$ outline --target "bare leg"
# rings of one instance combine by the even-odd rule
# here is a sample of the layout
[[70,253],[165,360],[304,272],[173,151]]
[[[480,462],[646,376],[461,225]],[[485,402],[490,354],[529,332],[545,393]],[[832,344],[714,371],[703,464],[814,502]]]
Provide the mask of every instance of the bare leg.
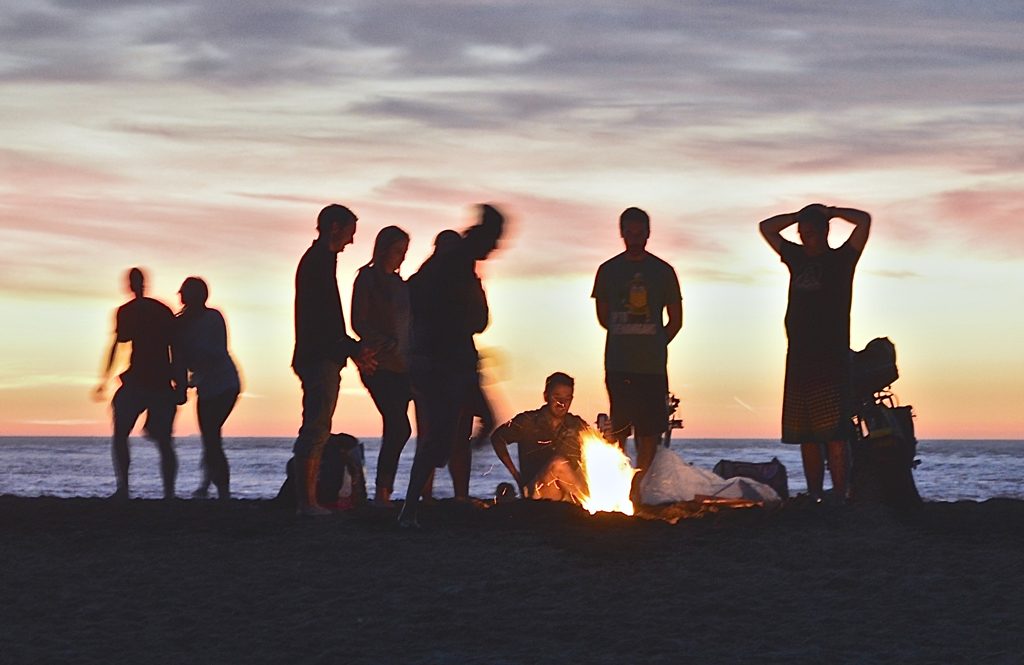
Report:
[[828,442],[827,448],[830,474],[834,493],[840,500],[846,500],[848,493],[848,487],[847,476],[848,466],[847,443],[841,440]]
[[824,460],[822,455],[821,444],[815,443],[806,443],[801,445],[801,453],[805,476],[809,493],[812,498],[819,499],[823,496]]
[[133,394],[122,386],[115,394],[112,401],[113,423],[112,458],[117,486],[113,499],[129,499],[129,475],[130,459],[129,436],[137,421],[140,412],[137,408],[137,400],[133,399]]
[[130,462],[130,456],[128,440],[127,436],[119,435],[115,435],[113,440],[112,449],[112,457],[115,473],[117,488],[113,498],[124,499],[128,499],[128,482]]
[[433,487],[436,470],[432,468],[428,477],[422,489],[420,496],[423,501],[433,501]]
[[466,500],[469,496],[469,485],[471,466],[471,450],[468,438],[464,439],[460,435],[455,442],[448,465],[453,484],[455,499]]
[[161,459],[161,474],[163,483],[164,499],[171,499],[175,497],[175,490],[176,478],[178,470],[178,460],[174,449],[172,440],[168,438],[157,441],[158,448]]
[[474,419],[472,404],[468,402],[461,410],[448,464],[449,472],[452,479],[455,499],[460,500],[467,500],[469,496],[469,485],[471,470],[472,451],[470,441]]
[[428,480],[433,480],[434,466],[429,460],[427,455],[421,455],[418,448],[410,474],[410,481],[403,506],[399,516],[399,525],[406,527],[419,527],[418,518],[419,498],[425,487]]
[[631,491],[631,498],[635,503],[639,498],[639,490],[642,480],[653,461],[656,454],[660,439],[660,435],[651,435],[647,436],[634,436],[637,450],[637,463],[636,461],[637,472],[634,476]]

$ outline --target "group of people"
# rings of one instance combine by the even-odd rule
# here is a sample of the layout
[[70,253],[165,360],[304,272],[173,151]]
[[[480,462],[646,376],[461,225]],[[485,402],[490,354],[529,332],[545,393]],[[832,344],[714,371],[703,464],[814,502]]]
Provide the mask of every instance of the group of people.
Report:
[[161,473],[165,498],[174,498],[178,463],[172,439],[172,428],[178,405],[185,404],[189,386],[197,391],[197,415],[203,447],[201,484],[192,495],[206,498],[212,483],[222,500],[230,499],[230,473],[222,442],[222,427],[236,404],[241,388],[238,370],[228,350],[226,322],[220,312],[207,306],[209,290],[205,281],[197,277],[187,277],[179,289],[181,308],[176,315],[160,301],[145,296],[145,276],[139,267],[128,271],[127,286],[133,297],[116,311],[114,336],[100,382],[95,391],[96,399],[103,399],[121,346],[130,345],[129,367],[120,376],[121,383],[112,400],[113,420],[113,459],[117,488],[113,497],[127,500],[130,459],[128,439],[142,413],[146,412],[145,433],[157,443],[161,461]]
[[[413,431],[407,412],[415,404],[417,444],[399,524],[417,527],[420,497],[429,496],[434,470],[448,465],[457,498],[468,499],[472,428],[477,417],[482,423],[476,439],[487,436],[524,497],[564,499],[575,497],[580,484],[580,436],[589,425],[570,412],[575,380],[562,371],[546,378],[541,408],[521,413],[494,430],[494,416],[481,387],[475,336],[487,327],[490,315],[487,298],[475,264],[490,257],[503,235],[506,219],[493,205],[480,205],[478,222],[461,233],[447,229],[436,236],[433,253],[407,281],[399,275],[411,240],[405,230],[389,225],[376,235],[370,261],[359,270],[352,289],[352,337],[348,333],[336,278],[337,257],[355,238],[358,218],[348,207],[332,203],[317,218],[317,236],[299,261],[295,279],[295,344],[291,363],[302,387],[302,419],[292,452],[297,512],[304,516],[330,513],[317,503],[316,488],[323,449],[329,438],[340,389],[340,371],[351,358],[383,421],[374,500],[387,505],[391,499],[400,455]],[[826,456],[837,495],[846,493],[846,445],[849,423],[849,317],[854,269],[867,239],[871,216],[858,210],[814,205],[760,222],[760,232],[790,270],[789,304],[785,321],[789,340],[783,408],[783,442],[800,444],[810,495],[821,498]],[[114,399],[114,456],[119,496],[127,496],[128,436],[142,410],[147,412],[146,432],[159,444],[165,493],[173,497],[177,465],[171,441],[171,422],[188,386],[196,386],[206,479],[199,496],[213,483],[222,498],[228,497],[228,470],[219,431],[238,398],[239,378],[227,348],[223,316],[206,306],[207,290],[203,281],[190,276],[181,287],[182,309],[176,317],[162,303],[144,297],[142,272],[133,268],[128,278],[135,298],[118,310],[116,335],[107,366],[108,375],[119,343],[132,342],[132,362]],[[619,216],[619,231],[625,250],[599,266],[592,291],[598,322],[606,331],[604,363],[611,422],[604,435],[624,448],[631,434],[636,445],[636,494],[668,423],[667,347],[683,326],[682,294],[674,268],[647,250],[651,220],[645,211],[631,206]],[[854,224],[853,234],[838,250],[828,246],[829,221],[836,217]],[[801,245],[782,238],[781,231],[796,224]],[[518,466],[507,447],[518,444]]]

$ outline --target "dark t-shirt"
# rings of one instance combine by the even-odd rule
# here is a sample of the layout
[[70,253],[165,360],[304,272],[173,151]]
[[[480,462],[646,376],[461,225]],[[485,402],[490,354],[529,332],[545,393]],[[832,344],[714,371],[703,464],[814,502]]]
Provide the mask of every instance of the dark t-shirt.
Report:
[[609,304],[609,316],[605,350],[605,369],[609,372],[626,372],[644,374],[665,375],[667,371],[667,338],[665,333],[664,312],[667,306],[681,302],[681,291],[675,271],[668,263],[647,252],[641,260],[630,260],[624,252],[599,266],[591,297]]
[[552,428],[550,416],[545,406],[538,409],[519,413],[497,431],[507,443],[518,443],[519,466],[524,484],[530,485],[555,454],[567,459],[575,469],[579,467],[581,458],[581,435],[590,428],[583,419],[573,414],[567,414],[557,429]]
[[489,312],[486,297],[480,281],[475,272],[475,261],[471,252],[472,246],[464,243],[451,249],[433,254],[408,281],[412,318],[411,356],[418,367],[443,368],[449,371],[476,371],[478,357],[473,337],[487,326]]
[[849,345],[853,274],[861,253],[847,242],[838,249],[831,249],[818,256],[809,256],[801,245],[784,240],[780,248],[781,259],[790,271],[789,297],[785,321],[790,353],[816,357],[833,355],[840,356],[848,353]]
[[325,240],[316,239],[300,260],[296,273],[294,314],[295,340],[292,362],[293,369],[310,362],[334,361],[344,366],[348,357],[358,355],[359,343],[348,335],[336,280],[337,254],[331,251]]
[[118,342],[131,342],[132,346],[129,368],[121,375],[122,383],[130,383],[151,389],[170,389],[172,376],[170,349],[175,329],[175,321],[172,311],[163,303],[147,297],[133,299],[119,308],[116,314],[116,336]]

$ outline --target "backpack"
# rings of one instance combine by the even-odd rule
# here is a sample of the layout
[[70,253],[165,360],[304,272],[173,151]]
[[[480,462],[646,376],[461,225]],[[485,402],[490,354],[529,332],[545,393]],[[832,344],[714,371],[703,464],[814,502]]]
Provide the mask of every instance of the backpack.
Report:
[[[337,510],[346,510],[366,502],[367,494],[364,464],[364,446],[358,439],[348,434],[331,434],[323,449],[317,487],[317,501],[321,506]],[[291,507],[295,505],[293,458],[286,464],[286,479],[280,489],[276,499],[282,506]]]
[[860,398],[869,397],[889,386],[898,379],[899,375],[896,363],[896,353],[894,344],[886,337],[872,339],[863,350],[851,353],[850,371],[853,396]]

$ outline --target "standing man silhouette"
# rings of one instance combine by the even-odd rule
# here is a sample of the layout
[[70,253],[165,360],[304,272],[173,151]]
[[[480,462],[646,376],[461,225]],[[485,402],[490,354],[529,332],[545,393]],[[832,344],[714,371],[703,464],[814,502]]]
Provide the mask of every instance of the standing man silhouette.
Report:
[[[788,341],[782,417],[782,442],[801,445],[801,453],[809,494],[819,502],[823,496],[824,464],[822,445],[826,447],[834,494],[841,503],[847,496],[847,442],[850,432],[850,377],[849,372],[850,316],[854,270],[868,238],[872,216],[860,210],[811,204],[797,212],[778,215],[760,222],[759,231],[790,271],[789,294],[785,322]],[[846,242],[836,250],[827,245],[830,220],[836,217],[852,223],[855,227]],[[802,245],[785,240],[779,232],[796,223]]]
[[316,491],[323,448],[329,437],[340,388],[340,371],[351,357],[363,374],[370,375],[376,368],[375,351],[362,345],[347,334],[336,277],[337,254],[354,241],[357,218],[347,207],[331,203],[320,212],[317,222],[318,236],[300,260],[296,273],[294,314],[295,338],[292,367],[300,380],[302,388],[302,423],[292,451],[298,515],[325,515],[331,512],[317,504]]
[[592,293],[599,323],[607,330],[604,361],[613,433],[623,450],[632,431],[636,446],[638,471],[634,478],[633,497],[637,497],[641,480],[654,458],[659,440],[668,426],[668,408],[667,347],[681,329],[683,318],[681,291],[675,271],[668,263],[645,250],[650,234],[650,219],[646,211],[631,206],[620,215],[619,228],[626,250],[603,263],[598,269]]
[[145,296],[145,278],[141,269],[134,267],[128,273],[128,286],[134,297],[117,310],[115,335],[100,383],[96,389],[96,396],[102,400],[120,344],[131,344],[131,355],[128,369],[120,375],[121,385],[112,399],[113,419],[113,435],[112,452],[117,488],[112,498],[124,500],[129,498],[129,472],[130,460],[129,437],[140,415],[146,411],[145,433],[157,443],[160,456],[164,499],[174,498],[178,463],[172,440],[172,430],[177,404],[185,404],[187,383],[185,368],[174,355],[175,320],[172,311],[163,303]]

